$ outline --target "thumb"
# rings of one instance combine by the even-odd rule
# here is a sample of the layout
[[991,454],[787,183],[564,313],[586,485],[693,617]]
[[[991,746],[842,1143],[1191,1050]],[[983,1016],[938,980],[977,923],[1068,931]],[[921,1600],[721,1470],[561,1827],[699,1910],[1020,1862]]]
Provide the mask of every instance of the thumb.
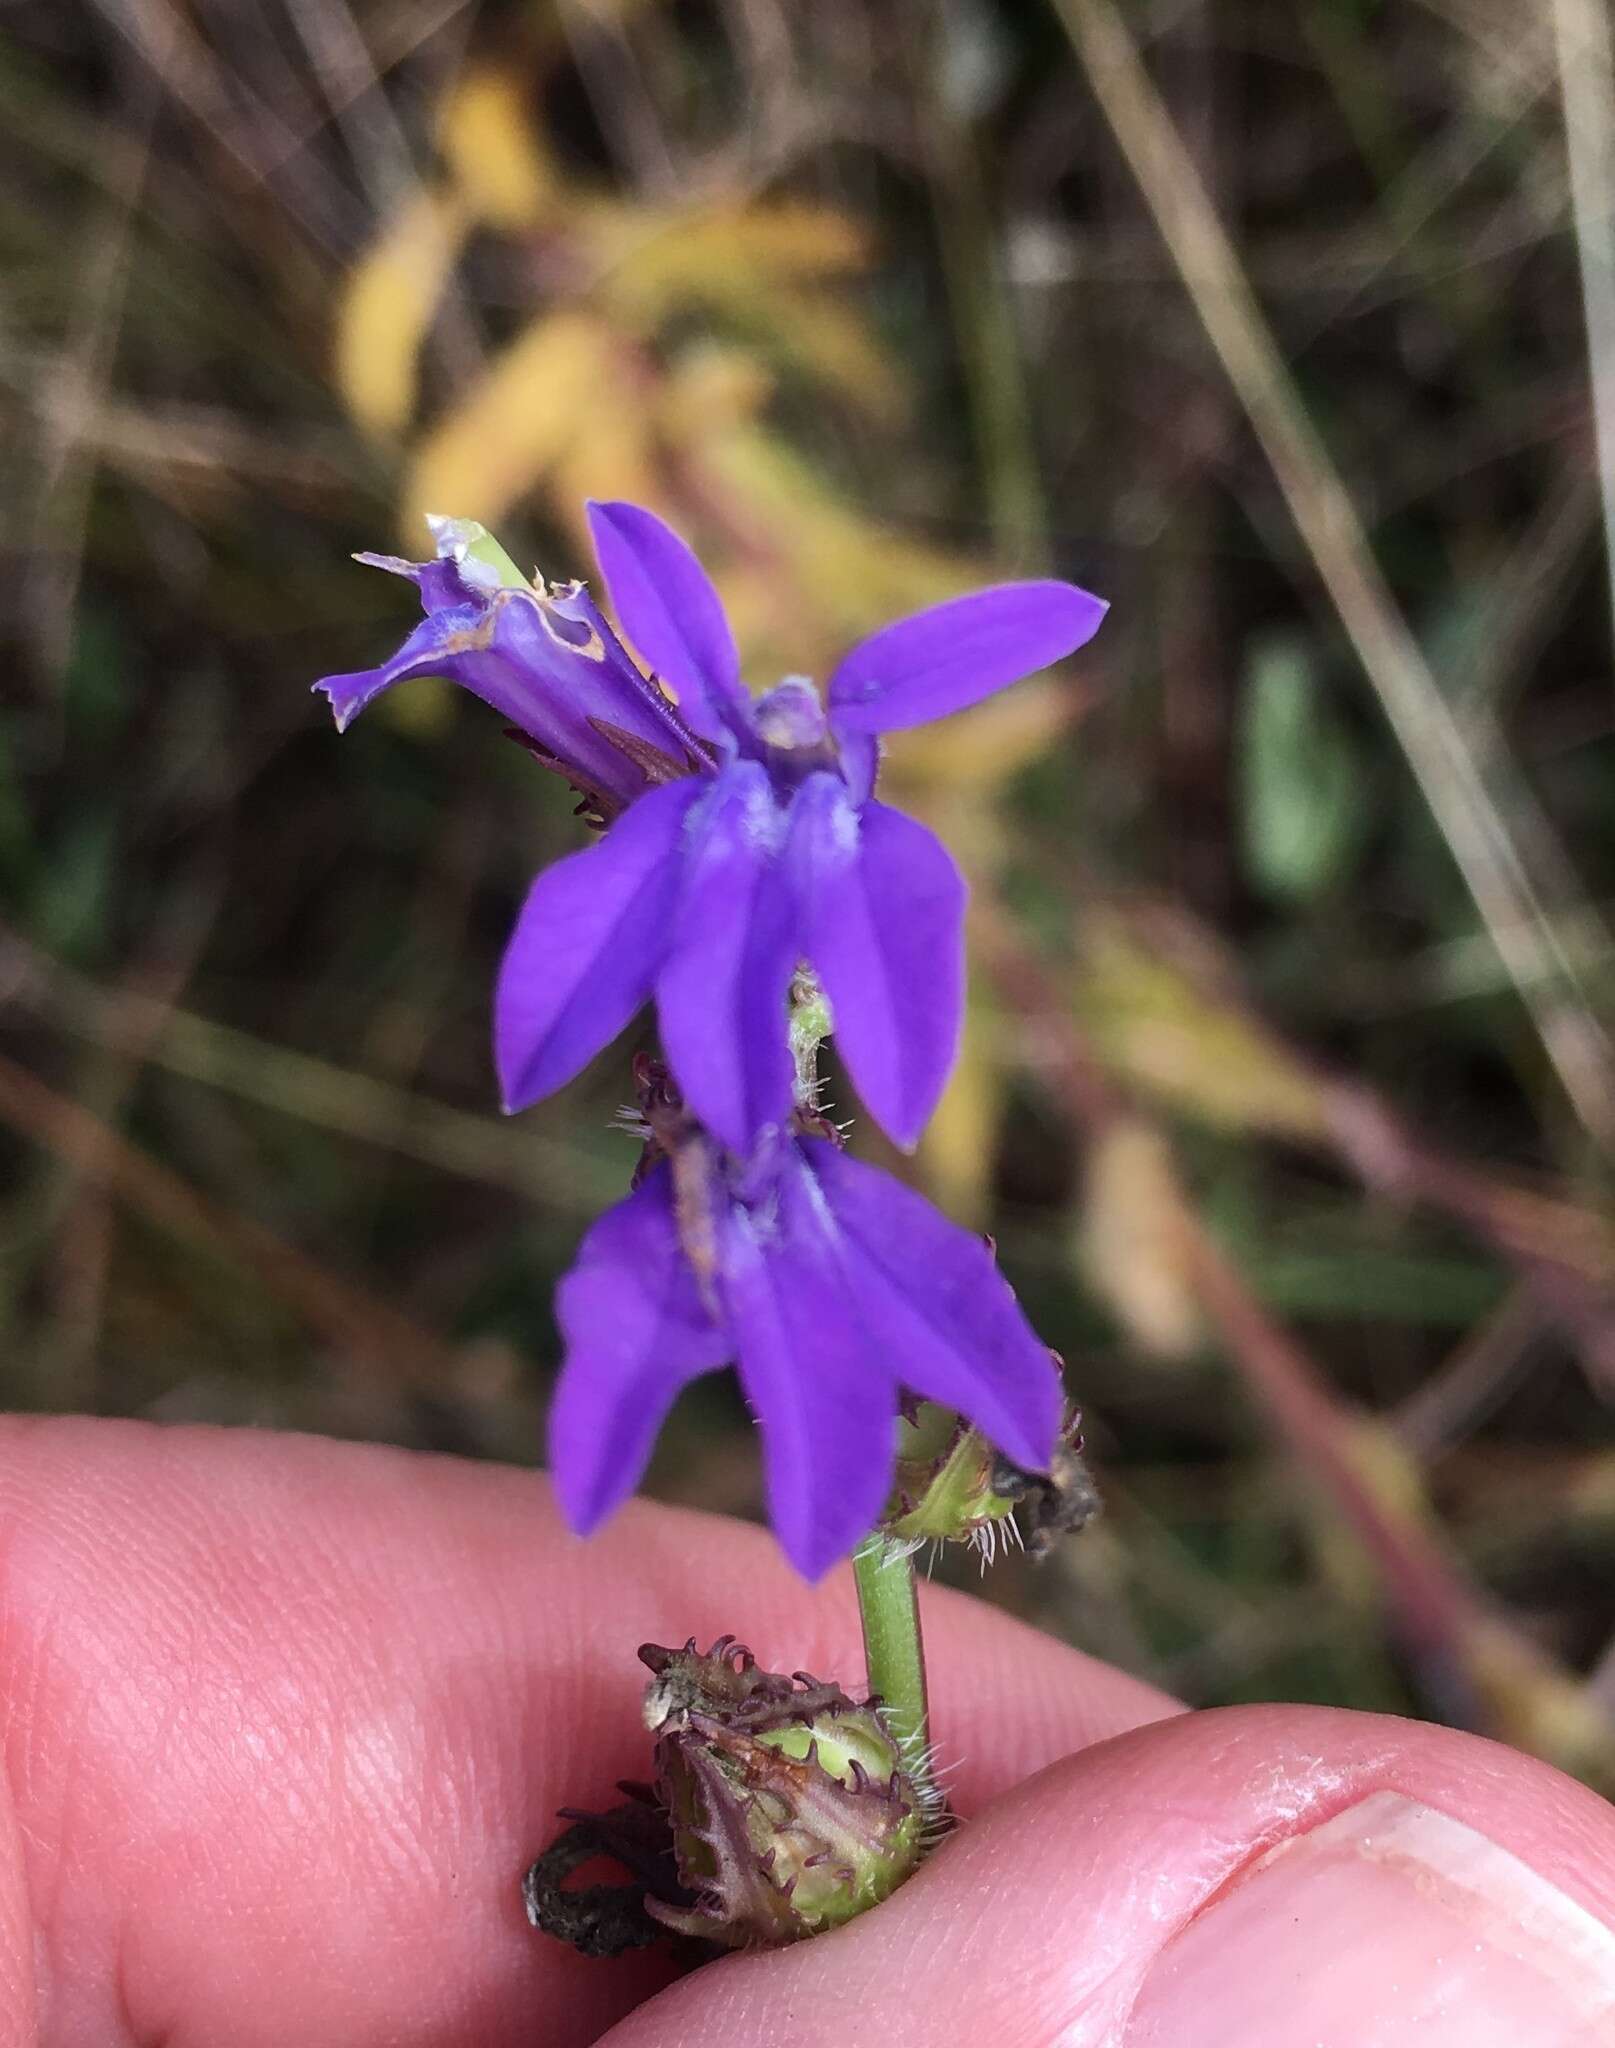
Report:
[[1251,1707],[1192,1715],[1146,1727],[1058,1762],[982,1811],[890,1902],[839,1931],[786,1951],[726,1959],[684,1980],[609,2033],[602,2048],[693,2048],[719,2038],[766,2048],[841,2048],[852,2040],[994,2042],[1088,2048],[1560,2048],[1615,2039],[1615,1820],[1597,1796],[1549,1768],[1482,1739],[1389,1718],[1302,1707]]

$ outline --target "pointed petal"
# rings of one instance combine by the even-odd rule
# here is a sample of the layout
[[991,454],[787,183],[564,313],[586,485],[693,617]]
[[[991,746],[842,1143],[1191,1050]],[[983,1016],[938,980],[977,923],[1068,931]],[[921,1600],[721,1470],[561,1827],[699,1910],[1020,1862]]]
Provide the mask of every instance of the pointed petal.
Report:
[[1061,1391],[1049,1350],[1035,1334],[983,1241],[950,1222],[921,1197],[872,1166],[851,1159],[825,1140],[803,1140],[801,1149],[830,1220],[831,1241],[838,1247],[843,1283],[856,1301],[870,1341],[901,1385],[969,1416],[999,1449],[1029,1470],[1047,1470],[1061,1419]]
[[853,803],[861,805],[871,797],[877,782],[881,750],[881,744],[876,734],[841,731],[835,737],[842,773]]
[[464,603],[484,600],[497,585],[497,577],[480,573],[481,564],[467,564],[449,555],[422,564],[399,557],[368,551],[356,554],[353,559],[360,563],[415,582],[419,592],[423,611],[430,614]]
[[631,1196],[601,1217],[586,1235],[576,1262],[557,1290],[556,1313],[567,1347],[549,1418],[549,1459],[557,1495],[572,1527],[586,1535],[619,1506],[640,1480],[658,1432],[677,1393],[692,1379],[727,1362],[730,1343],[707,1314],[680,1246],[674,1218],[669,1170],[657,1167]]
[[587,509],[597,557],[620,625],[651,669],[672,689],[687,720],[707,739],[747,729],[747,696],[740,679],[739,657],[721,600],[693,552],[679,535],[653,514],[628,502],[590,502]]
[[919,724],[957,711],[1077,650],[1094,635],[1109,605],[1076,586],[1056,581],[1032,581],[998,586],[944,603],[880,630],[846,655],[830,681],[828,699],[835,729],[849,733],[883,732]]
[[805,782],[793,805],[788,862],[798,900],[802,945],[831,1002],[835,1042],[870,1113],[900,1146],[915,1145],[945,1085],[957,1052],[963,1003],[965,882],[946,850],[927,829],[877,801],[857,809],[837,777],[818,773]]
[[[338,731],[343,731],[367,704],[393,683],[444,671],[449,651],[457,637],[474,635],[487,608],[475,601],[437,608],[411,633],[388,663],[365,671],[339,673],[323,677],[312,686],[315,693],[324,693],[330,702]],[[495,706],[518,723],[507,701]]]
[[665,954],[679,885],[682,837],[687,813],[706,784],[691,778],[656,789],[633,804],[598,844],[558,862],[539,874],[520,913],[502,961],[495,996],[495,1053],[505,1105],[511,1112],[525,1107],[569,1080],[626,1025],[648,998]]
[[[860,1540],[881,1511],[892,1477],[896,1391],[879,1350],[872,1347],[832,1269],[826,1265],[815,1221],[803,1211],[806,1228],[763,1228],[738,1206],[725,1218],[720,1252],[724,1304],[734,1341],[741,1382],[761,1426],[770,1519],[787,1553],[806,1578],[816,1579]],[[785,1184],[802,1179],[802,1169],[793,1161]]]
[[783,1123],[791,1110],[793,1078],[785,1001],[799,952],[794,899],[778,855],[785,824],[765,770],[756,762],[736,761],[724,767],[691,817],[683,881],[669,953],[656,983],[656,996],[664,1049],[689,1105],[732,1151],[746,1153],[769,1126]]

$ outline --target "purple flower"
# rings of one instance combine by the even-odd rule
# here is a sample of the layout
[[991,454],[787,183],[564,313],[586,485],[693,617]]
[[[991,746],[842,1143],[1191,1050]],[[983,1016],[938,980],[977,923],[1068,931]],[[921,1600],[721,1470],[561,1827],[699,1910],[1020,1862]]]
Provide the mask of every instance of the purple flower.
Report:
[[954,1062],[962,1007],[964,880],[933,834],[872,797],[880,734],[960,709],[1081,647],[1099,626],[1106,604],[1072,585],[1050,581],[1005,585],[945,603],[877,632],[844,657],[821,696],[797,676],[754,698],[743,685],[734,641],[718,595],[686,544],[652,513],[621,503],[590,505],[597,555],[621,624],[664,688],[643,679],[579,585],[545,595],[504,589],[461,553],[425,566],[381,564],[418,580],[429,617],[388,665],[322,682],[342,723],[393,680],[444,673],[484,696],[530,735],[544,755],[622,815],[600,843],[551,866],[534,883],[504,957],[496,999],[496,1055],[506,1108],[522,1109],[567,1081],[654,996],[665,1049],[697,1114],[732,1149],[743,1154],[790,1116],[793,1072],[784,1008],[793,971],[806,959],[830,1001],[838,1047],[868,1110],[901,1145],[916,1142]]
[[831,1137],[775,1135],[750,1162],[736,1161],[687,1124],[631,1195],[592,1226],[556,1300],[567,1351],[550,1418],[550,1465],[563,1510],[581,1534],[593,1530],[634,1490],[673,1398],[694,1378],[733,1361],[762,1430],[770,1514],[787,1554],[813,1579],[864,1536],[881,1511],[891,1480],[900,1389],[935,1400],[968,1416],[1014,1462],[1033,1472],[1048,1469],[1060,1423],[1063,1399],[1050,1354],[1029,1327],[985,1244],[944,1219],[924,1199],[878,1170],[845,1157]]

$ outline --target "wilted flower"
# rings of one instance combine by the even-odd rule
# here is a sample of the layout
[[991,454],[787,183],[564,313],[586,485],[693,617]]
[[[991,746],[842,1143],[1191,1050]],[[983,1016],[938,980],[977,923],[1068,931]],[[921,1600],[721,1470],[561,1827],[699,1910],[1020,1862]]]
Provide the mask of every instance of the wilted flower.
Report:
[[645,1722],[656,1736],[656,1789],[671,1828],[678,1879],[696,1903],[681,1907],[651,1893],[643,1902],[650,1917],[671,1930],[731,1947],[786,1944],[840,1924],[883,1899],[918,1865],[932,1820],[902,1764],[898,1746],[873,1704],[858,1705],[834,1684],[762,1671],[748,1652],[724,1637],[706,1655],[645,1645],[638,1654],[655,1675],[646,1693]]
[[427,616],[388,663],[370,670],[326,676],[313,687],[329,698],[340,731],[385,688],[400,681],[436,675],[449,677],[486,701],[515,727],[538,756],[580,788],[601,817],[611,817],[655,785],[711,769],[711,760],[662,693],[643,676],[616,639],[582,584],[513,586],[484,557],[497,549],[475,522],[435,518],[430,521],[438,559],[421,565],[381,554],[362,553],[357,560],[415,581]]
[[955,1056],[962,1001],[964,883],[949,855],[928,830],[873,798],[879,734],[954,712],[1077,649],[1098,629],[1105,603],[1074,586],[1052,580],[1005,585],[950,601],[879,631],[844,657],[821,697],[808,679],[792,676],[754,699],[742,684],[737,650],[718,595],[686,544],[650,512],[618,502],[589,507],[597,553],[621,624],[664,688],[643,679],[581,588],[512,591],[466,555],[463,528],[447,525],[448,551],[433,565],[381,564],[418,580],[429,618],[385,667],[321,682],[343,723],[383,687],[412,675],[447,674],[492,702],[606,808],[628,807],[600,843],[545,870],[534,884],[505,953],[496,1000],[496,1054],[506,1106],[519,1110],[566,1082],[655,995],[665,1051],[704,1122],[739,1153],[789,1117],[793,1075],[783,1023],[787,988],[799,961],[809,961],[830,1002],[840,1051],[868,1109],[900,1144],[913,1144],[935,1104]]
[[845,1156],[832,1137],[780,1131],[747,1160],[729,1153],[681,1111],[663,1075],[644,1097],[656,1142],[652,1164],[632,1194],[594,1223],[556,1297],[567,1352],[550,1415],[550,1462],[559,1498],[575,1528],[589,1532],[634,1490],[671,1402],[690,1380],[733,1361],[761,1428],[771,1518],[786,1550],[805,1575],[817,1578],[876,1521],[892,1479],[895,1423],[904,1389],[967,1415],[1005,1455],[1030,1471],[1048,1468],[1062,1414],[1058,1378],[986,1246],[883,1172]]

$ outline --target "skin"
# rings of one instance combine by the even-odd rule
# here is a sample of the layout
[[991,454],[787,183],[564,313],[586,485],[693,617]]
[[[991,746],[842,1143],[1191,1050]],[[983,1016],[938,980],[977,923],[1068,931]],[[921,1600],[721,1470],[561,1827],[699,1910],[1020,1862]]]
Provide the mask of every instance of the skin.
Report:
[[1379,1718],[1284,1706],[1188,1716],[1152,1690],[941,1589],[926,1600],[937,1726],[960,1811],[977,1817],[893,1901],[840,1933],[782,1954],[732,1959],[678,1981],[660,1954],[592,1963],[530,1933],[516,1886],[560,1804],[609,1805],[616,1778],[645,1772],[635,1645],[739,1633],[766,1663],[854,1680],[862,1667],[847,1573],[804,1589],[765,1533],[698,1515],[635,1505],[586,1546],[569,1537],[532,1474],[319,1440],[108,1422],[29,1419],[0,1424],[0,2043],[65,2047],[268,2045],[678,2048],[719,2039],[802,2048],[871,2035],[903,2043],[982,2038],[1073,2048],[1121,2041],[1141,1971],[1263,1851],[1381,1787],[1418,1797],[1482,1831],[1605,1925],[1615,1925],[1615,1825],[1602,1801],[1545,1767],[1468,1736]]

